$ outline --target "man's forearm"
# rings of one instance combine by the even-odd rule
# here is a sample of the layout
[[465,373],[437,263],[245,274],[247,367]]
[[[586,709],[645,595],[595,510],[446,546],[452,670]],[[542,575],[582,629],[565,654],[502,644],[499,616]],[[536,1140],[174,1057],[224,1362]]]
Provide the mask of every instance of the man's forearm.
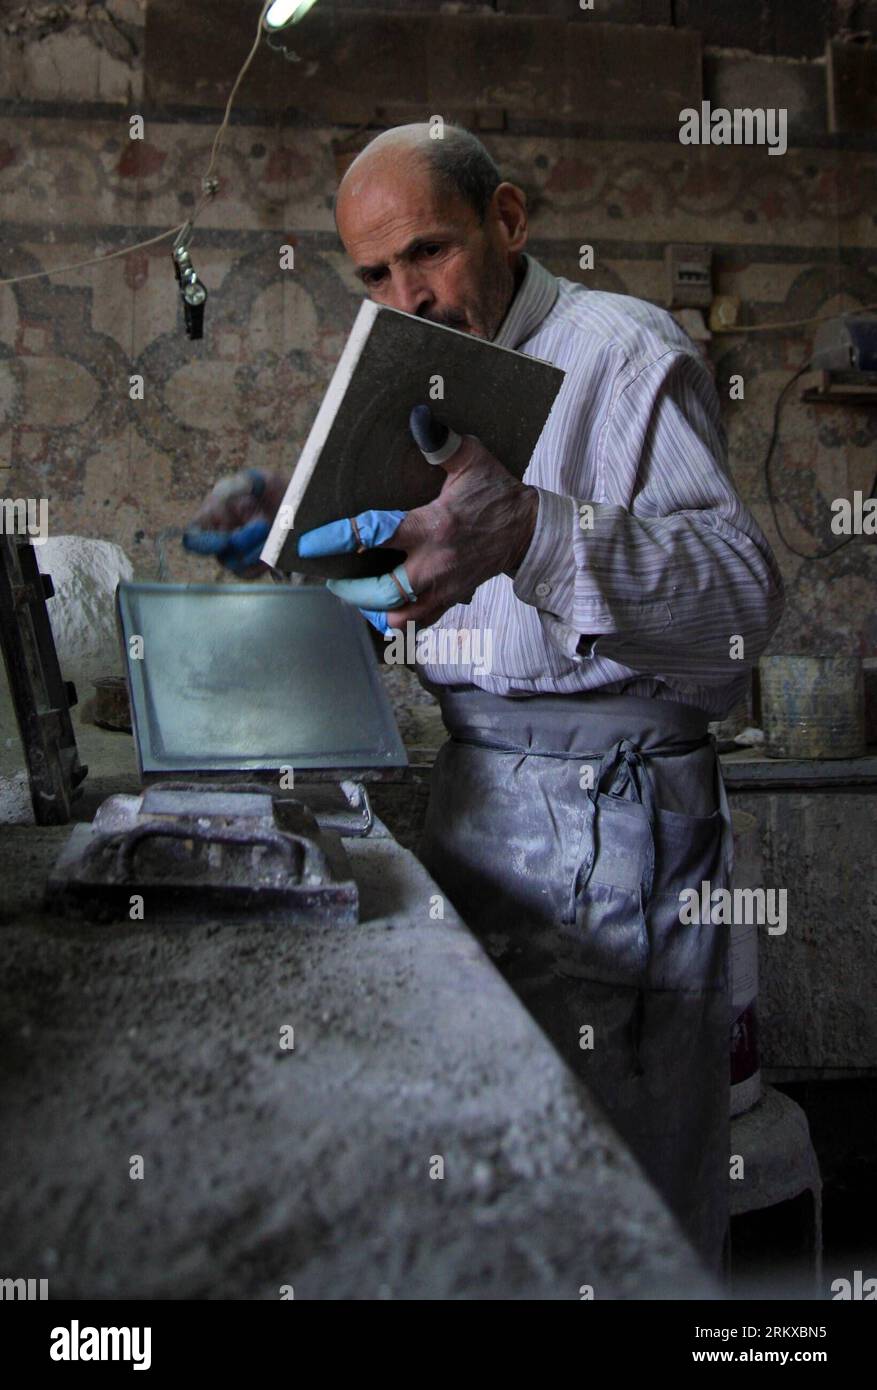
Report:
[[703,683],[724,682],[740,665],[729,666],[732,637],[743,637],[746,666],[758,658],[780,618],[783,587],[767,544],[741,504],[740,517],[749,520],[745,530],[734,525],[716,509],[691,510],[664,517],[641,517],[618,506],[588,502],[539,488],[539,509],[530,545],[515,575],[514,592],[519,599],[537,608],[549,640],[576,661],[599,655],[652,674],[685,676]]

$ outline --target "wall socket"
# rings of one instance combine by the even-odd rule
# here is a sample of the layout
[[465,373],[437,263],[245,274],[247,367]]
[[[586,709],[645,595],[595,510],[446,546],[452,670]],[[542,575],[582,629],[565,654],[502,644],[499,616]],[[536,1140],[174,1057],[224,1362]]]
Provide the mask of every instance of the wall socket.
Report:
[[709,308],[713,298],[712,275],[712,248],[694,244],[668,244],[665,249],[665,264],[668,308]]

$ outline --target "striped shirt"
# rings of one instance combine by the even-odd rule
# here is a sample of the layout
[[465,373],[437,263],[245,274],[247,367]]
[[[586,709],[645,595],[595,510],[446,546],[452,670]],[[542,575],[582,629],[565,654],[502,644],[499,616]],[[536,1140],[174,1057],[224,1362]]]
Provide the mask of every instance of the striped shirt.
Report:
[[[782,580],[766,539],[738,496],[727,472],[727,443],[713,381],[695,346],[669,313],[637,298],[595,291],[553,275],[528,255],[524,279],[493,341],[560,366],[566,375],[523,479],[539,492],[538,514],[531,544],[514,578],[501,574],[478,586],[469,604],[456,604],[432,626],[433,638],[420,672],[434,684],[472,684],[502,696],[598,691],[661,698],[694,705],[720,719],[745,693],[747,676],[780,620],[783,602]],[[450,641],[440,628],[479,634],[465,662],[465,644],[448,660]]]

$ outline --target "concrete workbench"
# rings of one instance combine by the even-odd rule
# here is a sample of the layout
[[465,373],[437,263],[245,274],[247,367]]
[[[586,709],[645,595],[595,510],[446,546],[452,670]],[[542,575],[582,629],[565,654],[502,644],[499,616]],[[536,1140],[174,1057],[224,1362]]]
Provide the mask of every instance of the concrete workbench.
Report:
[[[254,920],[177,922],[146,911],[145,921],[101,926],[66,921],[41,909],[43,881],[70,828],[0,827],[3,1068],[0,1080],[2,1189],[0,1249],[4,1276],[48,1277],[50,1298],[279,1298],[290,1285],[296,1298],[580,1298],[583,1285],[598,1299],[718,1296],[667,1211],[591,1099],[569,1072],[448,903],[443,921],[429,917],[436,885],[379,822],[369,839],[346,841],[361,895],[361,923],[354,927],[282,928]],[[104,795],[137,789],[131,738],[78,725],[80,756],[93,769],[77,817],[88,820]],[[294,1028],[294,1049],[281,1049],[281,1029]]]

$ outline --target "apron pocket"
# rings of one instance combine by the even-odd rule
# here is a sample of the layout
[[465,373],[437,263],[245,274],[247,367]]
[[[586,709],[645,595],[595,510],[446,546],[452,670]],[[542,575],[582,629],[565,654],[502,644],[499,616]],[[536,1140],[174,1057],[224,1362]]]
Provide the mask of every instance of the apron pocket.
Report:
[[606,984],[639,987],[644,981],[648,958],[648,938],[643,920],[641,886],[651,839],[647,814],[640,804],[608,794],[597,795],[593,837],[579,871],[575,898],[577,919],[564,932],[569,948],[563,958],[564,971]]
[[709,880],[712,887],[725,887],[723,850],[724,822],[720,810],[704,818],[658,810],[654,830],[655,864],[654,883],[648,901],[643,904],[641,887],[651,840],[647,811],[640,803],[608,794],[597,795],[592,869],[588,855],[580,868],[576,897],[576,921],[564,933],[570,948],[564,952],[563,971],[608,984],[683,991],[725,990],[728,927],[710,924],[690,925],[679,920],[683,905],[681,891]]
[[727,985],[727,953],[730,925],[680,920],[687,899],[682,897],[684,890],[695,889],[700,896],[702,883],[707,883],[709,890],[730,887],[725,867],[726,827],[721,810],[709,816],[695,817],[675,812],[658,811],[656,830],[656,877],[648,919],[650,942],[649,984],[651,988],[700,992],[725,990]]

